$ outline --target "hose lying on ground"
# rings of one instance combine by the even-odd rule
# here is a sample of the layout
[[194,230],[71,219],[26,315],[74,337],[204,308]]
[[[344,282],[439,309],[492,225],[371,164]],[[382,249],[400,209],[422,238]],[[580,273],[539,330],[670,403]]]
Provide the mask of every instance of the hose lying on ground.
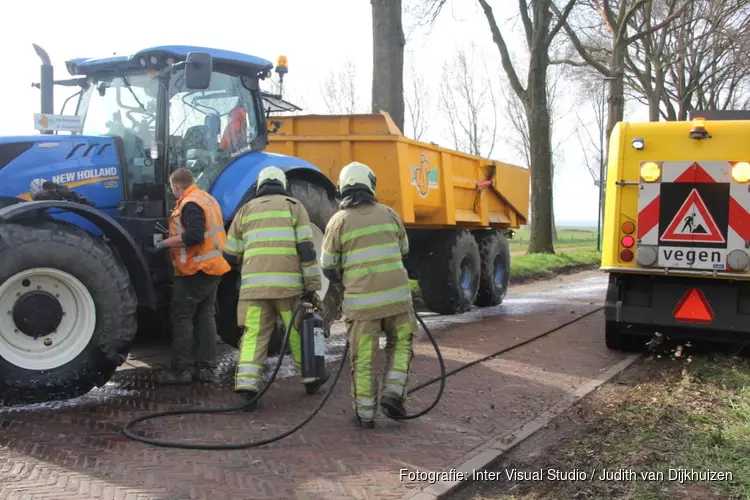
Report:
[[[338,381],[346,361],[350,346],[347,340],[338,370],[325,395],[315,409],[301,422],[294,427],[281,434],[260,440],[233,444],[208,444],[198,443],[194,444],[174,441],[153,439],[138,435],[131,431],[132,427],[141,422],[176,415],[226,413],[240,411],[257,402],[273,383],[281,366],[288,344],[292,327],[297,316],[305,306],[304,302],[296,307],[286,328],[282,349],[274,370],[269,379],[258,394],[253,399],[238,406],[221,408],[195,408],[172,410],[152,413],[140,416],[123,425],[122,432],[129,439],[162,447],[201,450],[234,450],[258,447],[278,441],[298,431],[314,418],[324,406],[333,392]],[[418,413],[397,418],[389,417],[398,420],[414,419],[424,415],[433,409],[441,399],[445,384],[445,365],[439,347],[421,318],[417,314],[417,319],[425,330],[436,352],[440,366],[441,375],[438,379],[441,383],[439,392],[434,401],[428,408]]]

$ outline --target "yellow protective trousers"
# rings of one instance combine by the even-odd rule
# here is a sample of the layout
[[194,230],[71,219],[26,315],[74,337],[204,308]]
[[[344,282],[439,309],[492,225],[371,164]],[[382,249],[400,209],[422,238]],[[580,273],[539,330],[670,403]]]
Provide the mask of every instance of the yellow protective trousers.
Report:
[[351,386],[354,410],[359,420],[369,422],[375,419],[377,385],[373,371],[373,359],[378,348],[381,331],[386,333],[386,367],[381,395],[395,398],[403,403],[406,398],[406,391],[413,354],[413,336],[417,329],[416,314],[411,310],[407,312],[377,320],[346,320],[348,339],[350,344]]
[[[289,324],[293,310],[298,302],[297,296],[279,299],[240,300],[238,304],[238,318],[244,317],[244,331],[239,344],[239,356],[236,369],[235,386],[235,391],[260,391],[264,364],[267,356],[269,341],[276,327],[277,316],[281,316],[285,329]],[[299,331],[302,313],[299,313],[292,328],[289,341],[295,365],[300,370],[301,354],[301,343]],[[303,380],[303,384],[312,382],[318,379]]]

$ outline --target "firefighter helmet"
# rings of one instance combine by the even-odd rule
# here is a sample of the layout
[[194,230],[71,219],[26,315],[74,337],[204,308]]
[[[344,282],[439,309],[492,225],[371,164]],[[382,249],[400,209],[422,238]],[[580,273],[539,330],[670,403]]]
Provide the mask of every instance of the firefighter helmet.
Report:
[[284,189],[287,189],[287,180],[286,176],[283,171],[279,168],[274,166],[269,166],[262,169],[258,176],[257,185],[257,189],[260,189],[263,184],[267,182],[276,181],[282,185]]
[[363,188],[369,190],[374,196],[377,181],[376,176],[367,165],[357,162],[352,162],[345,166],[340,173],[339,178],[339,192],[343,194],[347,190],[358,188]]

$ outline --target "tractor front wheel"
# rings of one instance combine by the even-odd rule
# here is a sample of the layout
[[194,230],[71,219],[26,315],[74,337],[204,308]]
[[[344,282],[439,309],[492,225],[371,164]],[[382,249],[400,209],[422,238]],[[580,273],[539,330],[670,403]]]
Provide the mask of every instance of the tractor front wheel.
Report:
[[126,357],[128,348],[137,331],[137,297],[126,270],[106,244],[81,229],[64,223],[44,222],[27,225],[9,224],[0,225],[0,315],[0,397],[5,405],[67,399],[85,394],[94,387],[104,385]]

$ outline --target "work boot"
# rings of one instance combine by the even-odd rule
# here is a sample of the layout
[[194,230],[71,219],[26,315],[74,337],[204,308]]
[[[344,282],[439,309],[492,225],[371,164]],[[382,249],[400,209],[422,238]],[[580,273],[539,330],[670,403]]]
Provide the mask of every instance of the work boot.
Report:
[[183,385],[192,383],[192,370],[187,369],[180,371],[164,371],[156,375],[156,382],[159,384],[178,384]]
[[329,380],[330,376],[330,372],[326,371],[324,375],[316,381],[305,384],[306,392],[308,395],[312,395],[316,394],[323,385]]
[[193,380],[197,382],[204,383],[213,383],[216,381],[214,369],[210,368],[201,368],[196,370],[193,374]]
[[392,419],[404,418],[407,414],[402,402],[395,398],[390,396],[383,396],[381,399],[380,404],[384,414],[388,417]]
[[250,403],[253,399],[255,399],[258,393],[257,391],[245,390],[236,391],[242,398],[245,404],[249,404],[243,408],[242,412],[254,412],[257,408],[257,401]]
[[374,421],[367,421],[359,419],[359,417],[355,416],[353,420],[356,425],[362,429],[374,429],[375,425]]

